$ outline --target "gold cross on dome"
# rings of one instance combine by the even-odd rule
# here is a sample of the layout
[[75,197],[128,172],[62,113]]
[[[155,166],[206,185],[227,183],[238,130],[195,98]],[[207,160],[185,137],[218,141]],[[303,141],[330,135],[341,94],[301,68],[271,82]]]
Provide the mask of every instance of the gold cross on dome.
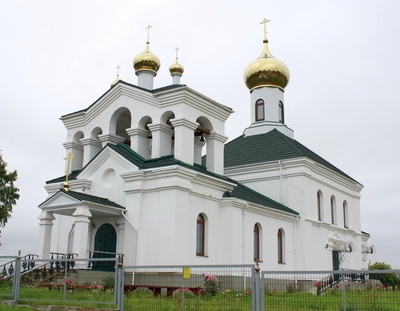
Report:
[[69,152],[66,158],[63,159],[67,161],[66,177],[66,181],[64,183],[64,190],[67,191],[69,190],[68,176],[70,175],[70,169],[71,161],[74,157],[71,152]]
[[178,53],[179,49],[177,46],[175,50],[176,54],[176,59],[178,59]]
[[266,28],[266,23],[271,21],[269,19],[268,21],[265,17],[261,23],[260,21],[260,24],[264,24],[264,32],[263,30],[264,34],[264,40],[267,40],[267,35],[266,37],[267,33]]
[[148,32],[147,37],[147,42],[149,42],[149,40],[150,28],[153,28],[151,27],[153,26],[149,25],[144,29],[147,29]]

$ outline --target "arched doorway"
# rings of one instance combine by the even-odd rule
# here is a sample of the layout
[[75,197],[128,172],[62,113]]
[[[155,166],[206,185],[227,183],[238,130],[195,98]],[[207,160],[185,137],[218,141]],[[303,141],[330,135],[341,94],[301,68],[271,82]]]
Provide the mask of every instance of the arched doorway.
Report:
[[[100,226],[96,233],[94,243],[94,251],[93,258],[115,258],[116,246],[116,232],[113,226],[107,223]],[[115,262],[99,261],[101,262],[93,262],[93,269],[96,270],[110,271],[114,270]]]

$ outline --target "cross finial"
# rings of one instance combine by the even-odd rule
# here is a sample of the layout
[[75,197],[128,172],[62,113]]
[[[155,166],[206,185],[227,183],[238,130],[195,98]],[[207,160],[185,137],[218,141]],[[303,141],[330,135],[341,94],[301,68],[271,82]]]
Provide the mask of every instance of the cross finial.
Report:
[[65,191],[69,191],[69,188],[68,177],[70,174],[70,167],[71,161],[74,157],[71,152],[69,152],[66,158],[63,159],[67,161],[66,177],[66,181],[65,181],[63,186]]
[[116,67],[117,71],[117,77],[119,77],[120,66],[119,65]]
[[147,37],[147,42],[149,42],[149,40],[150,28],[153,28],[151,27],[153,26],[149,25],[144,29],[147,29],[148,32]]
[[176,54],[176,59],[178,59],[178,53],[179,49],[177,46],[175,50]]
[[263,29],[264,35],[264,40],[267,40],[267,36],[266,25],[267,22],[270,22],[270,20],[267,20],[265,17],[261,23],[260,21],[260,24],[264,24],[264,31]]

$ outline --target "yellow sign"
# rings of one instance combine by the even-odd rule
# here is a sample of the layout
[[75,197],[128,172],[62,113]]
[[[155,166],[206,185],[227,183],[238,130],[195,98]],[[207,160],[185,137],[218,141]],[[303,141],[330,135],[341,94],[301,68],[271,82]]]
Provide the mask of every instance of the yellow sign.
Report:
[[183,269],[183,273],[184,279],[190,279],[190,268],[188,267],[184,267]]

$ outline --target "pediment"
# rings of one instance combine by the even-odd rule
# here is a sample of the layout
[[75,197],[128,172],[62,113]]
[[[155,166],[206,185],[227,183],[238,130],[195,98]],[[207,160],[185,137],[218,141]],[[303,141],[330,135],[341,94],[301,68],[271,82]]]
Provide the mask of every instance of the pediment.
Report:
[[331,241],[335,243],[340,243],[344,242],[344,241],[340,235],[335,231],[336,232],[331,233],[328,238],[330,242]]
[[[101,174],[104,180],[104,174],[106,170],[113,170],[117,176],[118,175],[128,172],[137,171],[139,167],[133,163],[114,150],[107,146],[86,165],[77,177],[77,179],[90,180],[97,172],[97,177],[99,177],[98,174]],[[73,184],[73,182],[70,183]]]
[[60,207],[69,207],[76,206],[82,203],[81,202],[81,201],[70,196],[63,192],[60,191],[55,194],[39,205],[39,207],[43,209],[47,209],[49,207],[53,208]]

